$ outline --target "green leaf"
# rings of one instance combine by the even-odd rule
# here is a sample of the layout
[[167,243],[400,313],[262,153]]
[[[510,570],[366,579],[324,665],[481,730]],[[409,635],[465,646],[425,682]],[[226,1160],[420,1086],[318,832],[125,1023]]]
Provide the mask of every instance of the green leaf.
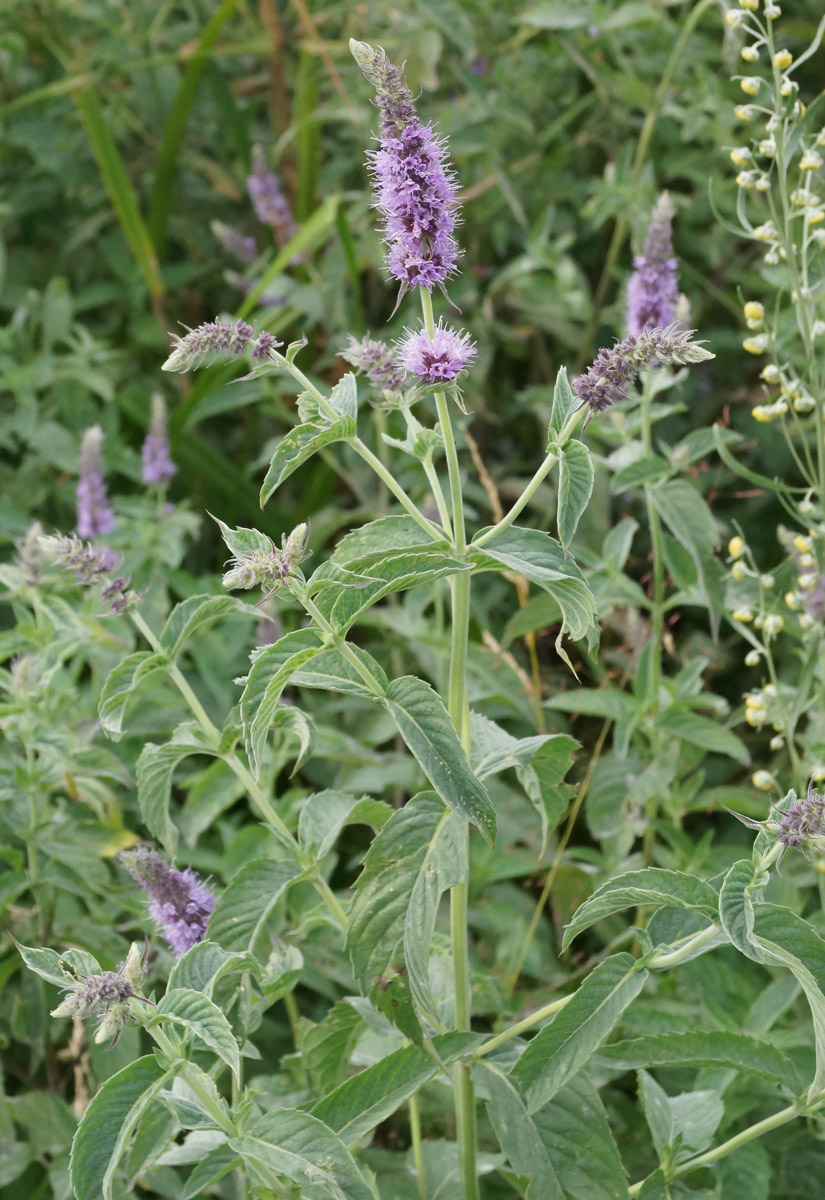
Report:
[[611,483],[611,494],[616,494],[659,481],[673,472],[667,461],[657,456],[650,456],[641,458],[629,464],[617,472]]
[[311,1025],[307,1022],[303,1027],[301,1042],[302,1059],[309,1076],[314,1093],[322,1096],[339,1086],[349,1074],[352,1053],[364,1028],[364,1020],[354,1007],[344,1001],[338,1001],[328,1012],[321,1022]]
[[309,252],[322,241],[333,225],[340,200],[336,194],[324,201],[301,226],[298,231],[282,248],[263,272],[238,309],[237,316],[244,319],[254,312],[262,295],[271,285],[290,265],[296,256]]
[[530,1180],[524,1195],[525,1200],[562,1200],[562,1190],[547,1149],[520,1095],[509,1078],[498,1068],[490,1064],[475,1064],[473,1073],[489,1095],[487,1106],[488,1115],[501,1148],[515,1173]]
[[260,772],[267,736],[277,713],[283,691],[299,668],[322,653],[323,645],[320,635],[313,629],[302,629],[286,635],[273,644],[264,648],[255,659],[246,680],[240,703],[240,709],[245,744],[252,768],[256,775]]
[[[361,697],[374,701],[376,697],[374,692],[369,689],[355,667],[338,650],[327,650],[299,669],[292,681],[295,686],[334,692]],[[350,649],[374,677],[378,686],[385,692],[388,685],[387,676],[377,661],[366,651],[354,644],[350,644]]]
[[602,884],[579,908],[565,930],[562,946],[565,950],[574,938],[585,929],[608,916],[623,909],[642,905],[659,907],[664,905],[698,911],[711,918],[717,917],[718,895],[711,885],[698,877],[675,871],[656,868],[647,869],[624,873]]
[[628,1070],[646,1067],[686,1066],[691,1067],[724,1067],[764,1076],[780,1082],[794,1094],[798,1093],[800,1083],[796,1066],[782,1051],[764,1040],[737,1033],[715,1030],[703,1030],[699,1032],[652,1034],[603,1046],[598,1053],[599,1060],[619,1069]]
[[377,519],[360,526],[345,535],[337,545],[331,557],[332,561],[347,568],[354,562],[372,558],[376,561],[382,556],[407,550],[431,547],[432,543],[427,540],[420,527],[412,517],[402,514]]
[[660,1158],[665,1159],[667,1149],[676,1147],[675,1161],[689,1157],[691,1153],[705,1148],[709,1145],[724,1114],[724,1106],[720,1096],[714,1091],[707,1090],[684,1093],[671,1098],[645,1070],[639,1073],[639,1091],[642,1108],[648,1123],[653,1141]]
[[178,830],[170,817],[170,806],[172,778],[177,765],[185,758],[194,754],[205,754],[214,753],[214,749],[204,745],[198,736],[199,728],[189,723],[185,723],[176,729],[171,741],[162,745],[156,745],[150,742],[145,744],[138,759],[136,770],[138,800],[143,820],[152,835],[160,841],[167,852],[172,856],[176,853],[179,835]]
[[259,551],[266,553],[272,553],[272,542],[267,535],[255,529],[244,527],[232,528],[219,519],[213,516],[213,518],[220,529],[223,540],[233,557],[241,558]]
[[229,1066],[235,1077],[239,1080],[240,1064],[240,1054],[238,1045],[226,1016],[207,996],[188,988],[177,987],[167,991],[156,1007],[153,1021],[163,1018],[183,1027],[207,1045]]
[[566,1200],[629,1200],[628,1185],[621,1159],[610,1129],[605,1111],[595,1088],[583,1072],[563,1088],[539,1111],[533,1114],[533,1122],[547,1150]]
[[745,745],[737,735],[726,729],[715,720],[700,715],[688,708],[672,705],[657,718],[657,727],[676,736],[681,740],[700,747],[706,751],[724,754],[746,766],[750,761],[750,755]]
[[[716,586],[710,556],[718,540],[718,532],[715,520],[709,506],[696,488],[684,478],[678,478],[650,487],[649,493],[659,514],[674,536],[677,542],[687,550],[695,566],[706,601],[710,604],[716,590]],[[710,606],[711,626],[715,630],[719,622],[715,606]]]
[[477,571],[498,570],[502,567],[518,574],[539,585],[555,599],[562,613],[562,630],[556,645],[561,651],[560,638],[566,634],[575,641],[584,638],[594,641],[597,634],[594,598],[579,569],[557,541],[539,530],[511,526],[480,548],[470,545],[470,555]]
[[100,1087],[85,1112],[73,1140],[70,1162],[70,1178],[76,1200],[110,1200],[114,1175],[127,1143],[139,1120],[163,1086],[174,1074],[177,1066],[165,1072],[150,1054],[139,1059],[108,1079]]
[[393,1113],[435,1075],[436,1067],[432,1060],[416,1046],[406,1046],[389,1054],[373,1065],[351,1077],[313,1107],[311,1112],[337,1133],[346,1144],[352,1145]]
[[51,949],[25,946],[13,939],[18,950],[26,966],[43,979],[62,989],[72,987],[81,981],[84,976],[101,974],[101,966],[91,954],[79,949],[69,949],[61,955]]
[[251,951],[259,934],[278,899],[301,873],[300,864],[284,861],[280,862],[264,859],[247,864],[233,879],[218,900],[216,907],[209,920],[207,931],[208,937],[228,951]]
[[389,818],[392,810],[384,803],[365,796],[358,797],[348,793],[331,790],[326,790],[314,794],[307,799],[300,813],[298,829],[298,841],[309,861],[320,861],[329,853],[345,825],[356,824],[367,824],[376,829],[382,828]]
[[577,1073],[608,1036],[626,1008],[641,990],[648,975],[629,954],[620,953],[610,957],[598,965],[579,987],[572,999],[529,1044],[517,1061],[511,1073],[524,1096],[529,1113],[538,1110]]
[[581,407],[581,401],[574,393],[569,383],[566,367],[560,367],[557,373],[554,390],[548,434],[548,451],[555,443],[574,411]]
[[322,448],[332,443],[354,437],[357,431],[355,421],[349,416],[343,416],[329,425],[304,424],[293,427],[278,444],[261,489],[260,502],[262,508],[283,481],[287,478],[300,466]]
[[376,1195],[364,1178],[347,1148],[336,1134],[317,1118],[301,1111],[284,1108],[266,1114],[250,1128],[248,1136],[230,1139],[229,1146],[249,1163],[259,1163],[303,1187],[320,1186],[338,1200],[376,1200]]
[[231,1171],[241,1165],[241,1158],[226,1145],[220,1145],[211,1150],[202,1161],[197,1164],[184,1184],[180,1200],[199,1200],[208,1194],[208,1189],[223,1178]]
[[383,705],[391,715],[405,742],[418,762],[427,778],[446,805],[478,827],[490,846],[495,842],[496,818],[492,802],[484,786],[471,770],[467,757],[441,698],[425,681],[413,676],[402,676],[389,683]]
[[98,715],[104,730],[113,740],[119,740],[123,730],[123,719],[129,699],[140,684],[168,665],[168,660],[164,654],[141,651],[127,656],[109,674],[104,684],[98,705]]
[[589,502],[594,486],[594,470],[589,450],[580,440],[570,440],[559,457],[559,481],[557,507],[557,523],[560,543],[566,550],[572,541],[580,519]]
[[97,91],[88,83],[85,87],[78,88],[73,97],[78,108],[105,185],[127,243],[151,296],[160,297],[165,291],[154,246],[142,217],[127,171],[103,110]]
[[501,641],[504,648],[508,648],[512,641],[530,632],[544,630],[553,625],[561,624],[562,618],[561,608],[553,596],[543,593],[532,597],[524,606],[519,608],[508,621],[503,632]]
[[248,970],[258,978],[261,969],[253,955],[243,952],[228,952],[212,941],[205,940],[195,944],[176,962],[169,977],[167,990],[186,989],[201,993],[211,999],[216,985],[222,978]]
[[631,718],[638,704],[631,696],[610,685],[599,689],[577,688],[568,692],[559,693],[546,702],[547,707],[580,715],[594,716],[617,721]]
[[345,374],[333,387],[328,398],[331,405],[341,417],[350,418],[355,422],[357,418],[358,408],[356,375],[351,371]]
[[184,600],[173,609],[160,636],[160,644],[171,660],[175,659],[195,632],[206,628],[225,617],[232,615],[258,616],[254,610],[235,597],[223,594],[221,595],[196,595]]

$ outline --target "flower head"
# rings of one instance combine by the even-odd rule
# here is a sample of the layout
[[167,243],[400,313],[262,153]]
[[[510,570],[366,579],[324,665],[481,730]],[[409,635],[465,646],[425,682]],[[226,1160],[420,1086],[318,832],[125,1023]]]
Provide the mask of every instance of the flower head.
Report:
[[786,811],[779,813],[778,818],[770,821],[775,830],[778,840],[787,848],[799,848],[805,852],[811,849],[821,850],[825,849],[825,795],[817,793],[811,784],[806,796],[795,800]]
[[673,254],[671,231],[674,208],[666,191],[660,197],[654,209],[642,254],[634,259],[634,269],[628,285],[627,302],[627,332],[637,337],[646,329],[667,327],[674,321],[679,297],[678,286],[677,261]]
[[114,514],[108,500],[107,491],[103,476],[103,467],[101,450],[103,435],[101,427],[96,425],[87,429],[81,442],[79,476],[76,492],[77,502],[77,534],[84,539],[112,532],[115,526]]
[[217,318],[194,329],[189,329],[185,336],[172,335],[174,344],[171,353],[161,369],[172,372],[187,372],[207,359],[222,356],[238,359],[249,349],[254,361],[261,361],[269,356],[270,351],[281,344],[266,330],[256,335],[253,327],[244,321],[223,321]]
[[425,329],[409,332],[399,344],[399,360],[404,368],[420,380],[432,383],[452,383],[462,370],[476,357],[477,352],[474,344],[467,333],[460,333],[439,321],[430,338]]
[[351,336],[349,344],[342,352],[342,357],[358,370],[363,371],[372,385],[383,390],[397,391],[403,388],[405,380],[405,371],[398,363],[394,350],[384,342],[368,337],[357,339]]
[[264,152],[261,146],[254,146],[252,153],[252,171],[247,180],[248,191],[259,220],[272,228],[277,246],[284,246],[299,230],[277,178],[268,168]]
[[239,589],[246,590],[259,586],[269,594],[288,584],[289,579],[294,577],[296,567],[312,553],[308,551],[309,527],[308,523],[301,523],[288,534],[282,535],[282,543],[280,551],[272,543],[270,549],[258,548],[234,555],[230,562],[230,568],[223,576],[222,585],[229,590]]
[[145,890],[150,900],[149,913],[158,924],[162,934],[178,958],[204,937],[209,917],[215,908],[216,900],[214,895],[190,868],[181,871],[171,866],[151,847],[143,842],[121,853],[120,858],[124,866]]
[[458,249],[453,233],[456,222],[456,182],[447,161],[446,146],[430,125],[422,125],[416,112],[411,92],[405,80],[403,67],[390,62],[383,50],[352,40],[349,46],[360,68],[375,89],[375,103],[381,113],[380,148],[369,155],[374,184],[375,203],[383,217],[383,231],[387,248],[387,264],[392,276],[400,282],[403,292],[418,285],[428,289],[442,285],[455,271]]
[[147,485],[163,483],[176,473],[176,468],[171,459],[167,429],[165,404],[163,398],[159,393],[152,396],[152,405],[150,429],[142,448],[142,480]]
[[76,1016],[83,1018],[97,1015],[100,1019],[94,1041],[99,1044],[111,1038],[115,1045],[129,1017],[129,1002],[143,982],[145,973],[143,959],[137,945],[133,943],[125,960],[116,972],[105,971],[98,975],[84,977],[68,989],[64,998],[51,1014],[55,1017]]
[[593,413],[603,410],[626,394],[626,389],[640,372],[653,364],[684,365],[702,362],[715,356],[701,345],[691,340],[693,331],[681,329],[675,323],[665,328],[646,329],[640,336],[629,335],[609,349],[602,348],[590,368],[573,382],[573,389],[583,402],[589,405]]

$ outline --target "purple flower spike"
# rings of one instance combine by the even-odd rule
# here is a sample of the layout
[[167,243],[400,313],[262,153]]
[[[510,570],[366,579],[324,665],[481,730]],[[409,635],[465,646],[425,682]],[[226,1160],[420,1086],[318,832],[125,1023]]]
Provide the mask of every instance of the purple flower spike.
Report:
[[258,245],[253,237],[244,235],[235,229],[215,220],[211,225],[212,231],[224,250],[235,257],[244,264],[251,264],[258,255]]
[[399,343],[399,359],[404,368],[420,380],[432,383],[452,383],[458,375],[476,356],[476,349],[468,334],[458,332],[439,321],[430,340],[424,329],[409,332],[406,338]]
[[254,146],[252,153],[252,171],[247,181],[249,194],[259,220],[272,228],[277,246],[284,246],[298,231],[299,227],[294,218],[276,177],[268,168],[263,149],[259,146]]
[[380,149],[368,155],[374,182],[375,205],[383,215],[383,231],[387,249],[387,264],[392,276],[400,282],[403,292],[419,285],[428,289],[441,285],[455,272],[459,250],[453,234],[456,223],[456,182],[448,162],[445,142],[434,134],[432,126],[421,124],[414,106],[411,92],[405,81],[403,68],[392,63],[382,49],[352,40],[349,46],[360,68],[375,89],[375,102],[381,114]]
[[142,448],[142,478],[145,485],[163,484],[176,473],[176,468],[171,459],[167,429],[165,404],[160,393],[152,396],[152,411],[150,429]]
[[398,364],[394,350],[382,341],[366,337],[359,340],[351,337],[349,345],[342,351],[342,357],[355,368],[364,372],[370,384],[379,389],[397,391],[403,388],[405,380],[405,370]]
[[90,538],[111,532],[115,526],[115,518],[107,496],[107,491],[103,476],[103,467],[101,449],[103,434],[99,426],[93,426],[86,430],[81,443],[79,477],[76,490],[77,504],[77,533],[82,538]]
[[572,387],[583,403],[588,404],[593,412],[602,411],[626,395],[626,389],[644,369],[654,364],[683,365],[701,362],[716,357],[700,344],[692,341],[692,331],[680,329],[678,325],[673,324],[664,329],[657,328],[646,330],[638,337],[629,335],[609,349],[602,348],[590,368],[573,382]]
[[679,296],[678,285],[678,263],[672,252],[671,230],[674,208],[666,191],[660,197],[655,207],[647,234],[643,253],[634,259],[634,270],[629,281],[627,295],[627,333],[637,337],[648,329],[666,327],[675,321]]
[[215,908],[216,900],[212,892],[202,884],[195,872],[188,868],[182,871],[172,867],[149,845],[141,843],[132,849],[122,852],[120,858],[124,866],[145,890],[150,900],[149,913],[159,926],[162,934],[178,958],[204,938],[209,917]]
[[162,369],[173,372],[187,372],[202,362],[221,355],[237,359],[249,348],[255,361],[263,361],[275,347],[281,345],[269,332],[263,331],[256,336],[253,327],[244,321],[224,321],[217,319],[188,331],[184,337],[173,335],[173,348]]

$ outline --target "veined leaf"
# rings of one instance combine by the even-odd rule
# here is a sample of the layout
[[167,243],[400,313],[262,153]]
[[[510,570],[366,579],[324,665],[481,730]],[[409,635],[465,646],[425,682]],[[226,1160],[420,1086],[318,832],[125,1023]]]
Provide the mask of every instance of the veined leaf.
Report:
[[311,795],[301,810],[298,829],[298,839],[302,850],[318,862],[332,849],[344,825],[355,824],[367,824],[376,829],[382,828],[389,818],[392,810],[384,803],[367,796],[358,797],[348,793],[331,790],[326,790]]
[[302,1186],[320,1185],[341,1200],[376,1200],[376,1195],[362,1175],[350,1153],[339,1137],[321,1121],[307,1113],[292,1109],[283,1108],[266,1114],[250,1128],[248,1136],[230,1139],[229,1146],[247,1162],[262,1164]]
[[304,424],[293,427],[278,444],[261,488],[260,501],[262,508],[283,481],[287,478],[301,465],[322,448],[334,442],[354,437],[357,432],[356,423],[351,416],[343,416],[329,425]]
[[211,999],[215,986],[222,978],[248,970],[256,977],[260,976],[260,967],[253,955],[243,952],[228,952],[214,942],[206,940],[195,944],[176,962],[170,974],[167,987],[169,991],[182,988],[201,993]]
[[265,534],[255,529],[244,527],[232,528],[219,519],[213,516],[213,519],[219,527],[224,542],[233,557],[242,557],[260,551],[271,554],[272,546],[270,538]]
[[96,959],[88,952],[78,949],[70,949],[60,954],[51,949],[25,946],[13,939],[18,950],[26,966],[44,980],[62,989],[70,988],[80,982],[84,976],[101,974],[101,968]]
[[385,517],[369,522],[346,534],[336,546],[331,558],[333,562],[348,568],[353,561],[360,561],[371,556],[377,559],[382,555],[420,548],[429,548],[434,544],[427,540],[420,527],[413,518],[404,514]]
[[231,1027],[224,1013],[205,995],[188,988],[179,987],[167,991],[156,1007],[154,1019],[166,1018],[193,1034],[217,1054],[230,1067],[237,1080],[240,1068],[240,1055],[239,1048]]
[[127,656],[109,674],[104,684],[98,706],[98,713],[103,729],[114,740],[119,740],[123,730],[123,719],[129,699],[140,684],[168,665],[168,660],[164,654],[145,651],[140,651]]
[[764,1076],[780,1082],[793,1094],[797,1094],[801,1085],[795,1064],[779,1049],[764,1040],[729,1031],[703,1030],[699,1032],[653,1034],[612,1043],[599,1049],[598,1058],[614,1067],[626,1070],[664,1066],[715,1067],[721,1066]]
[[595,1087],[583,1072],[555,1094],[551,1101],[532,1115],[533,1122],[547,1150],[566,1200],[628,1200],[629,1195],[626,1174],[603,1107]]
[[688,708],[674,704],[660,715],[657,720],[658,727],[678,737],[689,744],[696,745],[710,752],[722,753],[746,766],[750,761],[750,755],[745,745],[737,735],[726,729],[715,720],[701,715]]
[[389,683],[383,705],[393,718],[406,744],[418,762],[427,778],[447,806],[477,826],[487,841],[493,845],[496,833],[496,819],[492,802],[484,786],[471,770],[467,757],[445,707],[437,693],[424,681],[414,676],[402,676]]
[[160,643],[170,659],[174,660],[183,649],[189,639],[196,631],[204,629],[227,616],[234,615],[258,616],[253,608],[245,604],[236,597],[223,594],[221,595],[200,595],[190,597],[178,604],[172,611],[160,636]]
[[181,1200],[198,1200],[207,1194],[207,1189],[241,1164],[241,1159],[226,1145],[221,1145],[209,1152],[204,1159],[195,1166],[185,1183],[181,1195]]
[[103,1083],[86,1110],[73,1140],[70,1163],[70,1177],[76,1200],[110,1200],[115,1172],[129,1140],[141,1116],[167,1081],[171,1079],[178,1065],[165,1072],[151,1054],[135,1061]]
[[[326,650],[299,669],[291,681],[297,686],[357,696],[375,701],[375,693],[367,687],[362,677],[352,664],[337,650]],[[378,662],[366,651],[354,644],[350,644],[350,649],[373,676],[379,688],[385,692],[388,685],[387,676]]]
[[198,736],[199,727],[185,723],[176,729],[171,741],[161,745],[146,742],[138,759],[136,770],[138,800],[143,820],[152,835],[159,840],[170,855],[174,856],[177,849],[179,832],[170,815],[170,806],[172,779],[176,767],[185,758],[194,754],[215,754],[214,748],[204,744]]
[[351,1145],[393,1113],[435,1075],[436,1068],[432,1060],[416,1046],[410,1045],[393,1052],[366,1069],[351,1077],[313,1107],[312,1114],[324,1122],[337,1133],[346,1144]]
[[512,1080],[494,1065],[478,1063],[472,1071],[490,1096],[487,1106],[488,1115],[501,1148],[516,1174],[528,1177],[529,1183],[524,1195],[525,1200],[563,1200],[563,1193],[549,1154],[536,1126]]
[[548,449],[555,443],[562,430],[575,410],[581,407],[581,401],[574,393],[569,383],[566,367],[561,366],[558,371],[555,383],[548,434]]
[[240,709],[246,747],[253,770],[259,773],[267,737],[284,689],[301,666],[321,654],[323,645],[320,635],[314,629],[302,629],[286,635],[273,644],[264,648],[255,659],[246,680],[240,703]]
[[657,456],[649,456],[637,460],[629,464],[617,472],[611,483],[611,491],[614,495],[642,485],[657,482],[671,474],[673,469],[667,461]]
[[719,897],[711,885],[698,877],[679,872],[657,868],[648,868],[639,871],[623,873],[600,886],[592,896],[579,907],[564,932],[563,949],[584,929],[612,914],[626,908],[642,905],[659,907],[664,905],[696,910],[711,918],[716,918]]
[[351,1055],[364,1028],[364,1020],[355,1008],[344,1001],[337,1001],[322,1020],[314,1025],[307,1022],[303,1023],[301,1041],[302,1058],[315,1094],[322,1096],[339,1086],[349,1073]]
[[598,965],[579,987],[572,999],[555,1017],[552,1022],[536,1035],[516,1062],[511,1074],[524,1096],[529,1113],[538,1110],[577,1073],[608,1036],[626,1008],[641,990],[648,975],[629,954],[621,953],[610,957]]
[[560,543],[566,550],[572,541],[580,519],[586,508],[592,494],[595,476],[590,452],[583,442],[573,439],[567,443],[559,457],[559,482],[557,508],[557,523]]
[[234,877],[225,891],[219,898],[216,907],[209,920],[207,931],[209,939],[220,944],[227,951],[251,951],[258,935],[279,898],[302,872],[299,864],[285,861],[259,860],[248,864]]

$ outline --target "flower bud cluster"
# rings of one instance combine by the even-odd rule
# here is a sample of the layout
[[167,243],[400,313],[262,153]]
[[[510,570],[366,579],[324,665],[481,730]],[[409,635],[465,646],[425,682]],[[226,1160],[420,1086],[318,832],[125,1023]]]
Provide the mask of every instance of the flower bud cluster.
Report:
[[125,960],[117,972],[105,971],[98,975],[85,977],[69,989],[63,1000],[50,1014],[54,1017],[100,1018],[94,1040],[98,1044],[111,1040],[112,1045],[116,1044],[130,1016],[130,1000],[137,995],[145,977],[145,968],[143,958],[137,946],[133,943]]
[[186,372],[205,361],[220,357],[239,359],[248,351],[255,363],[263,363],[269,359],[272,351],[282,344],[268,331],[255,332],[254,328],[243,320],[227,321],[217,319],[188,331],[183,337],[173,334],[173,349],[161,369],[172,372]]
[[107,546],[95,547],[73,535],[58,534],[39,537],[38,542],[45,559],[74,573],[77,582],[82,586],[99,588],[99,595],[106,605],[106,611],[111,615],[120,615],[137,606],[142,601],[142,595],[131,589],[129,577],[121,576],[109,577],[119,564],[120,558]]
[[301,522],[291,533],[282,537],[282,545],[279,551],[272,542],[270,550],[256,549],[233,557],[230,561],[230,568],[223,576],[223,586],[229,590],[248,590],[259,585],[269,596],[284,586],[289,586],[289,580],[296,577],[296,571],[300,563],[308,557],[309,525]]
[[656,364],[683,365],[698,363],[715,357],[699,343],[692,341],[693,330],[684,330],[675,323],[665,328],[646,329],[640,336],[629,335],[609,349],[602,348],[590,368],[573,382],[573,389],[583,403],[588,404],[593,412],[602,411],[626,395],[626,390],[644,369]]

